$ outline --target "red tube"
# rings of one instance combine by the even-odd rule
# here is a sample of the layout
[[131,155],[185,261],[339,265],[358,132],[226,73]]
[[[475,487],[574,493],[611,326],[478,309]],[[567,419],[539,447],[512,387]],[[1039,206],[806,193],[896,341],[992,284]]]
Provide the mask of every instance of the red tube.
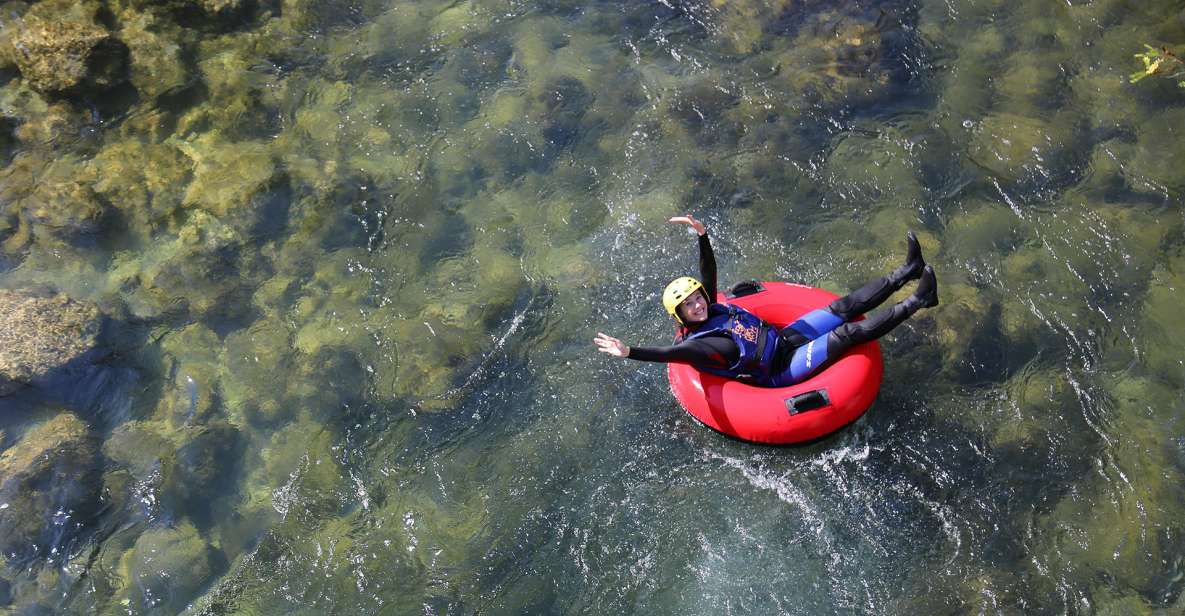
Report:
[[[779,388],[756,387],[718,376],[700,372],[685,364],[668,363],[668,375],[672,392],[686,411],[703,424],[726,435],[752,442],[770,444],[798,443],[817,439],[833,432],[854,421],[864,413],[876,398],[883,375],[883,361],[879,345],[875,340],[857,346],[806,381],[789,387]],[[783,327],[809,311],[824,307],[838,297],[824,290],[791,283],[763,282],[764,291],[734,299],[725,299],[723,291],[718,294],[721,303],[743,307],[773,325]],[[815,391],[825,392],[826,402],[822,407],[792,412],[791,406],[801,407],[804,399],[795,397]],[[819,396],[808,396],[817,401]]]

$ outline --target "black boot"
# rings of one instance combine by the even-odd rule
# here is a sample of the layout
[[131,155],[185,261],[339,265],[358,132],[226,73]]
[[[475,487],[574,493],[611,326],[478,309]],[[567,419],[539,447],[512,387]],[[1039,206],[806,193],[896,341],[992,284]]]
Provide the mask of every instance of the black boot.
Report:
[[907,257],[905,263],[888,275],[871,281],[859,289],[831,303],[827,308],[846,321],[850,320],[877,307],[907,282],[921,276],[925,264],[916,235],[912,231],[907,233]]
[[925,265],[922,275],[917,287],[912,295],[901,303],[907,307],[911,314],[922,308],[934,307],[939,305],[938,288],[935,274],[933,268],[929,265]]
[[904,264],[892,272],[888,277],[898,288],[906,282],[917,279],[922,275],[924,266],[926,265],[921,250],[920,244],[915,234],[911,230],[907,234],[907,256]]
[[889,308],[872,315],[865,320],[845,323],[828,334],[828,357],[837,357],[855,345],[872,340],[878,339],[906,320],[923,307],[931,307],[939,305],[936,277],[931,266],[925,265],[917,288],[911,296]]

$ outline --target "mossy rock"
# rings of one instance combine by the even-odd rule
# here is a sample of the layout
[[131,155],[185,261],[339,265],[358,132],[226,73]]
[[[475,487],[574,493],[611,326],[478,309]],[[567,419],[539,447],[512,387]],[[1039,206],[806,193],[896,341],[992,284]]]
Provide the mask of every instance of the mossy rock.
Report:
[[241,259],[242,234],[205,211],[199,210],[188,213],[174,240],[155,244],[149,249],[140,252],[117,255],[109,271],[112,284],[124,290],[124,297],[132,313],[141,316],[181,316],[239,318],[250,308],[248,290],[250,278]]
[[944,244],[949,247],[952,257],[967,261],[988,258],[992,255],[1008,254],[1018,246],[1029,235],[1028,225],[1004,204],[996,202],[977,202],[962,207],[960,212],[951,215],[947,223]]
[[340,418],[343,411],[361,404],[369,382],[369,375],[374,372],[373,366],[367,365],[358,353],[348,348],[322,347],[315,356],[300,356],[296,371],[289,380],[290,392],[298,405],[317,417],[324,417],[328,421]]
[[[992,351],[980,347],[978,343],[990,338],[995,324],[994,313],[998,308],[989,297],[975,287],[947,276],[940,279],[940,292],[941,304],[936,308],[928,310],[918,317],[928,316],[934,319],[934,332],[942,349],[944,370],[964,379],[982,378],[982,373],[988,361],[976,354]],[[989,368],[999,369],[998,365]]]
[[278,104],[277,98],[282,97],[286,84],[269,73],[253,69],[257,58],[268,53],[254,47],[262,42],[263,38],[256,34],[242,34],[237,36],[202,40],[199,44],[197,69],[206,88],[207,104],[192,105],[177,118],[175,132],[180,138],[193,139],[202,134],[210,141],[252,141],[260,138],[260,127],[270,127]]
[[127,47],[83,10],[63,10],[63,2],[50,1],[41,3],[25,15],[23,25],[11,40],[16,50],[13,55],[24,80],[36,91],[52,94],[69,94],[108,89],[126,80]]
[[13,84],[0,89],[0,108],[7,118],[6,122],[11,128],[11,134],[24,148],[69,151],[83,143],[84,128],[91,122],[90,113],[65,101],[57,100],[50,96],[44,96],[29,88]]
[[1061,420],[1068,410],[1081,406],[1077,394],[1064,369],[1027,367],[1010,377],[1005,386],[1007,408],[1002,411],[998,422],[990,428],[992,445],[996,447],[1013,446],[1022,449],[1038,448],[1047,450],[1053,440],[1051,435],[1068,429]]
[[792,42],[779,53],[776,62],[778,73],[774,81],[783,92],[800,93],[801,104],[810,105],[836,106],[847,105],[858,106],[878,99],[890,84],[890,75],[883,62],[881,52],[882,42],[881,35],[873,22],[853,15],[840,15],[836,11],[822,10],[813,14],[800,26]]
[[186,193],[185,188],[192,176],[194,163],[175,146],[164,144],[147,144],[138,139],[129,139],[112,143],[100,150],[90,162],[91,172],[98,180],[92,185],[96,193],[124,213],[125,217],[142,226],[135,230],[145,235],[168,224],[167,220],[182,204]]
[[184,57],[184,37],[181,29],[149,12],[138,12],[130,15],[121,22],[119,37],[129,47],[130,61],[130,80],[142,96],[152,99],[180,90],[190,85],[191,75]]
[[300,297],[295,303],[290,315],[298,326],[292,346],[304,354],[315,355],[322,346],[343,346],[349,348],[364,348],[370,340],[365,326],[366,320],[359,308],[371,305],[372,283],[368,277],[353,274],[354,263],[366,262],[365,251],[341,249],[317,262],[315,273],[299,292]]
[[182,141],[175,145],[194,162],[194,176],[183,197],[183,205],[200,208],[220,217],[232,214],[253,220],[252,212],[248,212],[257,196],[271,188],[276,176],[276,166],[271,147],[263,142],[242,142],[234,143],[222,141],[212,134],[207,134],[192,141]]
[[1152,272],[1140,320],[1141,339],[1153,341],[1144,348],[1143,361],[1150,371],[1167,382],[1180,386],[1185,384],[1185,345],[1171,327],[1179,321],[1181,312],[1182,294],[1185,290],[1185,258],[1174,254]]
[[[1180,533],[1185,524],[1179,485],[1185,478],[1174,464],[1170,435],[1163,421],[1148,415],[1147,401],[1158,396],[1153,392],[1145,392],[1131,405],[1130,393],[1114,398],[1116,406],[1108,422],[1108,431],[1115,436],[1108,448],[1110,464],[1101,469],[1093,489],[1075,498],[1065,498],[1041,524],[1042,532],[1057,543],[1049,549],[1090,576],[1110,579],[1112,586],[1159,600],[1176,571],[1176,556],[1181,550]],[[1122,482],[1123,489],[1117,489],[1113,482]],[[1163,386],[1145,383],[1155,389]]]
[[121,573],[126,585],[119,593],[117,604],[141,614],[179,614],[213,578],[220,567],[220,556],[189,522],[183,522],[172,527],[158,527],[147,530],[136,541],[132,549],[125,553],[120,562]]
[[827,159],[827,175],[833,191],[843,194],[853,194],[850,198],[863,204],[869,202],[894,204],[904,208],[916,208],[923,200],[923,188],[912,163],[913,157],[909,150],[911,146],[908,136],[897,134],[891,131],[883,131],[878,134],[867,136],[856,132],[845,134],[833,148]]
[[998,96],[1005,100],[999,106],[1007,109],[1011,104],[1021,109],[1029,109],[1038,108],[1053,109],[1060,105],[1061,97],[1065,89],[1065,77],[1056,60],[1045,56],[1037,56],[1029,52],[1015,53],[1008,61],[1007,68],[1001,76],[993,81],[993,86]]
[[259,453],[262,463],[247,483],[255,488],[252,498],[264,501],[284,519],[290,517],[302,524],[316,525],[342,512],[349,502],[353,489],[342,466],[337,434],[305,415],[275,431]]
[[1185,190],[1185,171],[1179,163],[1180,155],[1185,154],[1185,109],[1170,109],[1156,113],[1151,113],[1138,127],[1138,137],[1134,155],[1127,167],[1130,186],[1137,191],[1158,194],[1179,194]]
[[86,425],[71,412],[64,411],[28,429],[17,443],[0,453],[0,503],[7,505],[0,513],[0,548],[10,562],[26,562],[30,559],[70,551],[69,545],[78,532],[90,523],[92,514],[98,505],[98,483],[97,446]]
[[73,245],[87,246],[108,219],[110,211],[106,203],[96,196],[86,175],[86,168],[72,158],[63,158],[50,162],[33,155],[20,155],[0,173],[0,197],[9,200],[7,210],[15,231],[5,241],[3,250],[16,253],[35,243],[52,248],[67,248]]
[[1063,150],[1072,144],[1068,143],[1071,136],[1057,125],[1037,118],[1007,113],[991,114],[981,121],[969,146],[968,155],[973,161],[995,175],[1008,182],[1031,182],[1039,178],[1046,164],[1057,165],[1057,160]]
[[220,499],[228,498],[234,491],[237,484],[236,476],[246,443],[240,431],[229,423],[217,421],[203,426],[187,429],[180,433],[182,440],[167,472],[166,496],[168,504],[177,511],[187,511],[191,518],[206,525],[210,522],[209,517]]
[[287,398],[289,377],[294,369],[293,332],[291,326],[279,320],[262,319],[243,329],[226,336],[221,366],[227,405],[233,417],[240,417],[264,425],[271,425],[289,418],[294,410]]
[[176,455],[176,445],[170,438],[158,432],[161,426],[154,422],[144,422],[132,421],[116,427],[103,443],[102,451],[107,458],[128,471],[137,482],[151,482],[154,474],[159,473]]
[[0,290],[0,396],[11,393],[24,385],[49,377],[74,362],[82,360],[95,348],[102,325],[99,311],[93,304],[74,300],[63,295],[45,296],[32,293]]
[[1116,192],[1124,188],[1127,181],[1127,169],[1134,154],[1135,146],[1118,138],[1101,142],[1095,145],[1089,161],[1090,176],[1085,180],[1086,187],[1097,192],[1106,193]]

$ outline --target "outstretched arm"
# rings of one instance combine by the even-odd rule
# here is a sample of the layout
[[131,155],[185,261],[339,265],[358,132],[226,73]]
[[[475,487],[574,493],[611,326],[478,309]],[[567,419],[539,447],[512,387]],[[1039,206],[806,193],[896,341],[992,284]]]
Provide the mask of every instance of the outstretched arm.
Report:
[[669,218],[669,222],[679,224],[685,224],[693,228],[698,235],[699,255],[699,263],[701,278],[709,303],[717,303],[717,281],[716,264],[713,251],[705,228],[703,224],[690,215]]
[[599,332],[594,340],[600,351],[614,356],[644,361],[671,363],[681,363],[720,368],[727,368],[739,359],[739,350],[734,341],[727,337],[711,336],[684,341],[676,345],[663,347],[631,347],[612,337]]

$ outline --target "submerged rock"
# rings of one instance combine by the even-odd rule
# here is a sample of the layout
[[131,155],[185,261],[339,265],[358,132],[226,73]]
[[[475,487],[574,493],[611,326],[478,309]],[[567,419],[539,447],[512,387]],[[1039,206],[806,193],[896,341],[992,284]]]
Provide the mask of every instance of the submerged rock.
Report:
[[19,252],[34,243],[56,247],[66,244],[89,243],[107,219],[109,208],[94,192],[86,175],[86,168],[67,157],[51,161],[42,155],[21,154],[0,175],[0,202],[16,232],[5,240],[3,249],[8,252]]
[[42,297],[26,293],[0,290],[0,395],[8,395],[25,384],[33,382],[83,356],[94,347],[101,326],[100,315],[97,307],[64,296]]
[[29,558],[60,553],[97,503],[98,485],[95,445],[86,426],[74,413],[62,412],[52,418],[30,429],[17,443],[0,454],[0,547],[5,557]]
[[64,101],[55,101],[19,83],[0,88],[0,107],[3,111],[5,122],[15,140],[26,149],[47,149],[61,150],[76,146],[88,136],[85,129],[91,118],[88,112],[78,109]]
[[[186,186],[192,174],[193,163],[176,147],[166,144],[146,144],[134,138],[111,144],[101,150],[90,162],[91,172],[98,179],[92,185],[95,192],[118,208],[128,220],[152,228],[165,225],[170,216],[181,206]],[[134,229],[148,235],[150,228]]]
[[125,554],[120,563],[127,585],[122,592],[124,605],[135,613],[164,614],[179,614],[216,572],[218,560],[216,552],[191,524],[183,523],[173,527],[154,528],[141,535],[131,550]]
[[104,90],[125,80],[127,48],[104,27],[92,21],[84,20],[64,20],[32,14],[27,16],[22,27],[13,38],[14,60],[27,83],[34,89],[44,93],[65,94],[89,89]]
[[181,38],[179,29],[173,24],[158,19],[150,13],[137,13],[121,25],[120,38],[127,43],[130,54],[130,77],[133,84],[140,93],[151,99],[186,86],[190,80],[190,74],[182,55],[182,47],[177,41]]

